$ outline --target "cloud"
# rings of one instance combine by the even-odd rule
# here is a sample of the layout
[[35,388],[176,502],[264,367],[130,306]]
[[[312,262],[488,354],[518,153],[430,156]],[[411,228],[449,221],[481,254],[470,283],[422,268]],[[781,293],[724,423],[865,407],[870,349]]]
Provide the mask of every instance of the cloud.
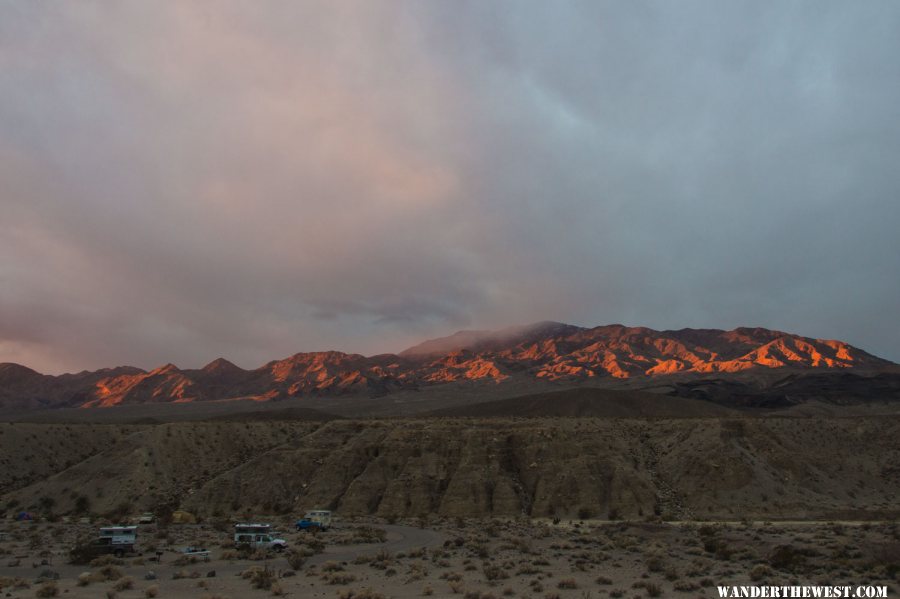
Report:
[[847,341],[895,360],[900,358],[895,331],[883,325],[900,317],[897,241],[900,80],[895,63],[900,12],[892,3],[741,4],[455,3],[169,3],[6,4],[0,11],[0,247],[0,357],[52,372],[127,363],[149,367],[169,361],[196,367],[222,354],[249,368],[289,353],[332,348],[369,353],[399,350],[412,342],[463,327],[493,327],[550,318],[588,325],[616,322],[657,327],[759,325]]

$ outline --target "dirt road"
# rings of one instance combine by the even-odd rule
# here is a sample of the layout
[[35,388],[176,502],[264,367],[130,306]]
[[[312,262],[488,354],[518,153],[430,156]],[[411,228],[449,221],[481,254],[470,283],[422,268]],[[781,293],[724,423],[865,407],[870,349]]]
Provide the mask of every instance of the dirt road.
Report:
[[382,525],[388,535],[384,543],[371,543],[355,545],[333,546],[327,547],[324,552],[311,557],[306,561],[307,565],[313,565],[323,563],[327,561],[349,562],[361,555],[372,555],[383,550],[393,553],[406,552],[410,550],[425,547],[431,548],[440,545],[445,537],[437,531],[401,525]]

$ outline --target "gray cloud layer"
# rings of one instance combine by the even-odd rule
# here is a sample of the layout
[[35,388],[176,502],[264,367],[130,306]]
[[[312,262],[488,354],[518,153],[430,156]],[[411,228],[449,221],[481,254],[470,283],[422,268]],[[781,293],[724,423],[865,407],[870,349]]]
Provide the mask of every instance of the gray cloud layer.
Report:
[[900,361],[900,168],[900,5],[894,2],[588,2],[581,3],[507,2],[116,2],[40,3],[0,3],[0,357],[52,372],[128,363],[148,368],[170,360],[190,368],[222,354],[249,368],[296,351],[336,348],[367,353],[396,351],[417,340],[465,327],[491,327],[549,318],[585,325],[619,322],[656,328],[766,326],[818,337],[839,338]]

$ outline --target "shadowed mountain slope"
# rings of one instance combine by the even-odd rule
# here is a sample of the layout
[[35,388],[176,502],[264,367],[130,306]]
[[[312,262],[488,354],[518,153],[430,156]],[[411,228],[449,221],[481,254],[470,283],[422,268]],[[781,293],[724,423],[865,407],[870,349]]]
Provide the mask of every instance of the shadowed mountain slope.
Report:
[[739,412],[705,401],[637,391],[624,391],[593,388],[577,388],[552,392],[535,394],[438,410],[429,415],[437,417],[506,418],[516,417],[535,418],[560,417],[643,418],[696,418],[737,416]]

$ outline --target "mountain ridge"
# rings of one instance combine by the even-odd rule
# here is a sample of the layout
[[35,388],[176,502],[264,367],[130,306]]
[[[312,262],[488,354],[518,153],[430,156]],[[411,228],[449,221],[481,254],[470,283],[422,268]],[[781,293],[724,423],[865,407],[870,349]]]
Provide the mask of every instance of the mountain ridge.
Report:
[[662,331],[616,324],[588,328],[549,321],[491,331],[460,331],[448,336],[428,340],[397,353],[371,356],[333,351],[298,353],[247,371],[220,357],[199,369],[180,369],[171,362],[149,371],[127,366],[56,376],[41,374],[23,365],[0,363],[0,408],[102,407],[139,403],[161,403],[240,399],[266,401],[308,396],[379,395],[443,384],[499,385],[511,379],[538,380],[576,385],[590,381],[648,379],[670,375],[702,376],[776,370],[881,369],[896,365],[839,340],[816,339],[758,327],[739,327],[732,330],[688,328]]

